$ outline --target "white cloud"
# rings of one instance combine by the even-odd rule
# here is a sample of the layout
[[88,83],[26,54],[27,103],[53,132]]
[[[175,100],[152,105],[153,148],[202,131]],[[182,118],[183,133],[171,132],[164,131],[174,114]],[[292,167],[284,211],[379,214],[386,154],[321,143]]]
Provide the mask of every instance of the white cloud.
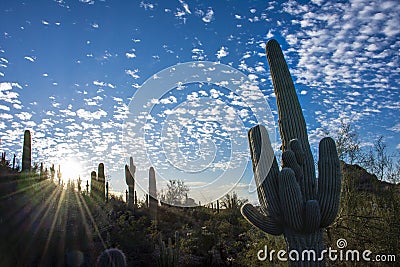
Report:
[[183,7],[186,13],[191,14],[191,12],[187,3],[186,4],[183,0],[179,0],[179,1]]
[[15,114],[15,116],[21,120],[30,120],[32,116],[33,115],[27,112],[22,112],[18,114]]
[[216,55],[218,59],[222,59],[220,58],[225,57],[230,53],[227,51],[227,47],[222,46],[219,51],[218,50]]
[[126,52],[125,54],[127,58],[135,58],[136,56],[136,54],[132,52]]
[[210,23],[214,18],[214,12],[212,8],[209,8],[206,13],[204,17],[201,19],[206,23]]
[[144,8],[146,10],[153,10],[155,8],[155,4],[151,3],[146,3],[143,1],[140,3],[140,7]]
[[36,59],[36,57],[30,56],[25,56],[24,59],[29,60],[27,61],[34,62]]
[[8,82],[4,82],[0,83],[0,92],[3,91],[7,91],[12,89],[12,84]]
[[13,119],[13,116],[11,114],[5,113],[0,113],[0,118],[2,119],[9,120]]
[[0,110],[9,111],[10,111],[10,108],[9,107],[4,105],[0,105]]
[[162,104],[170,104],[177,103],[177,100],[175,96],[170,96],[167,98],[162,98],[159,102]]
[[107,114],[107,112],[101,109],[100,109],[96,111],[92,112],[82,109],[78,109],[76,112],[77,116],[86,120],[91,121],[96,119],[97,120],[101,118],[101,117],[105,117]]
[[115,88],[115,84],[114,86],[113,84],[100,81],[96,81],[98,80],[94,81],[93,80],[93,84],[97,86],[106,87],[108,87],[113,89]]
[[96,2],[93,0],[79,0],[79,2],[80,2],[92,5],[93,4]]
[[206,56],[203,49],[195,48],[193,48],[192,51],[192,59],[197,60],[205,60],[206,58]]
[[141,77],[137,74],[139,71],[138,69],[137,69],[133,70],[125,70],[125,73],[131,76],[132,78],[137,79]]
[[400,123],[397,123],[397,124],[390,128],[388,129],[395,132],[400,133]]

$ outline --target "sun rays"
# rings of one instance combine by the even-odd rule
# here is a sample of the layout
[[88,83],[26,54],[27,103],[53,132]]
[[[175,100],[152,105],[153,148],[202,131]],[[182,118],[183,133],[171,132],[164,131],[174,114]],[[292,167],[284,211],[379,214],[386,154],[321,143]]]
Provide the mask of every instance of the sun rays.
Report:
[[63,263],[67,255],[77,253],[82,256],[82,260],[94,258],[99,252],[107,247],[101,232],[107,222],[103,215],[104,203],[99,203],[92,200],[86,191],[80,191],[70,182],[65,186],[58,185],[50,179],[38,180],[38,175],[19,174],[26,176],[16,180],[10,181],[5,183],[12,186],[12,190],[1,196],[2,205],[4,205],[8,223],[1,221],[4,232],[8,228],[11,246],[16,246],[22,255],[14,257],[14,261],[21,265],[31,262],[46,266]]

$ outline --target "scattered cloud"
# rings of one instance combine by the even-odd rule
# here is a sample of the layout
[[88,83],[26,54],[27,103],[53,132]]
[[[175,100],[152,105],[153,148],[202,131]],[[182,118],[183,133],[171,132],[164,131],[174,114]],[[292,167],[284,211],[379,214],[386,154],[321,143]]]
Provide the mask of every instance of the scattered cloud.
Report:
[[227,51],[228,49],[229,48],[222,46],[219,51],[218,50],[216,55],[218,59],[220,59],[227,56],[230,53]]
[[135,58],[136,56],[137,55],[133,52],[126,52],[125,54],[127,58]]
[[389,128],[389,130],[397,133],[400,133],[400,123],[398,123],[393,126],[394,127]]
[[146,11],[149,10],[153,10],[155,8],[156,4],[152,3],[145,3],[143,0],[140,4],[140,7],[144,8]]
[[116,88],[114,84],[113,86],[113,84],[100,81],[96,81],[98,80],[94,81],[93,80],[93,84],[97,86],[106,87],[108,87],[114,89]]
[[37,57],[31,56],[26,56],[23,58],[31,62],[35,62],[36,58]]
[[206,12],[204,17],[202,17],[202,20],[206,23],[210,23],[213,19],[214,21],[214,12],[212,8],[208,8],[207,12]]
[[88,4],[92,5],[96,2],[93,0],[79,0],[79,2]]
[[139,79],[140,77],[137,73],[140,71],[137,69],[133,70],[125,70],[125,73],[129,75],[133,78],[135,79]]
[[179,0],[179,1],[187,14],[191,14],[191,12],[187,3],[186,4],[183,0]]
[[88,121],[98,120],[101,118],[106,116],[107,114],[107,112],[101,109],[100,109],[96,111],[92,112],[82,109],[78,109],[76,112],[77,116],[80,118],[82,118]]

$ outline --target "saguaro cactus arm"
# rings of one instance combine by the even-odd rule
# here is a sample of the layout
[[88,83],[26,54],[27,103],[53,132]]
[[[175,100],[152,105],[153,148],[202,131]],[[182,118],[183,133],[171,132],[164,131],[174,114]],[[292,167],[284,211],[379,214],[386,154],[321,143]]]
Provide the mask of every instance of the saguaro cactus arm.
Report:
[[330,138],[325,138],[320,141],[319,148],[318,177],[318,192],[317,197],[321,210],[321,227],[327,227],[333,222],[336,217],[339,208],[341,185],[341,177],[340,164],[334,140]]

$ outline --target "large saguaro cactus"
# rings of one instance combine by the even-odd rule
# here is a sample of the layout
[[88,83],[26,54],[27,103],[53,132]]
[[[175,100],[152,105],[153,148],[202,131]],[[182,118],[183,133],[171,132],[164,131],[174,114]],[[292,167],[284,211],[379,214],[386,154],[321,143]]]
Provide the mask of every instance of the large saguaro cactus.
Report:
[[[306,125],[290,73],[279,44],[274,39],[267,42],[266,51],[278,107],[279,127],[282,143],[282,170],[279,169],[266,129],[260,125],[253,127],[249,132],[248,136],[252,159],[254,175],[257,183],[257,190],[261,208],[261,212],[250,204],[245,204],[242,208],[242,214],[248,221],[265,232],[274,235],[283,234],[287,242],[289,251],[298,251],[299,258],[290,263],[295,266],[322,266],[326,263],[322,260],[318,260],[324,247],[323,236],[323,229],[331,224],[337,215],[339,204],[341,185],[341,179],[340,166],[335,144],[332,138],[325,138],[320,141],[319,148],[318,177],[316,180],[314,162],[308,139]],[[304,250],[314,250],[316,258],[301,258]]]

